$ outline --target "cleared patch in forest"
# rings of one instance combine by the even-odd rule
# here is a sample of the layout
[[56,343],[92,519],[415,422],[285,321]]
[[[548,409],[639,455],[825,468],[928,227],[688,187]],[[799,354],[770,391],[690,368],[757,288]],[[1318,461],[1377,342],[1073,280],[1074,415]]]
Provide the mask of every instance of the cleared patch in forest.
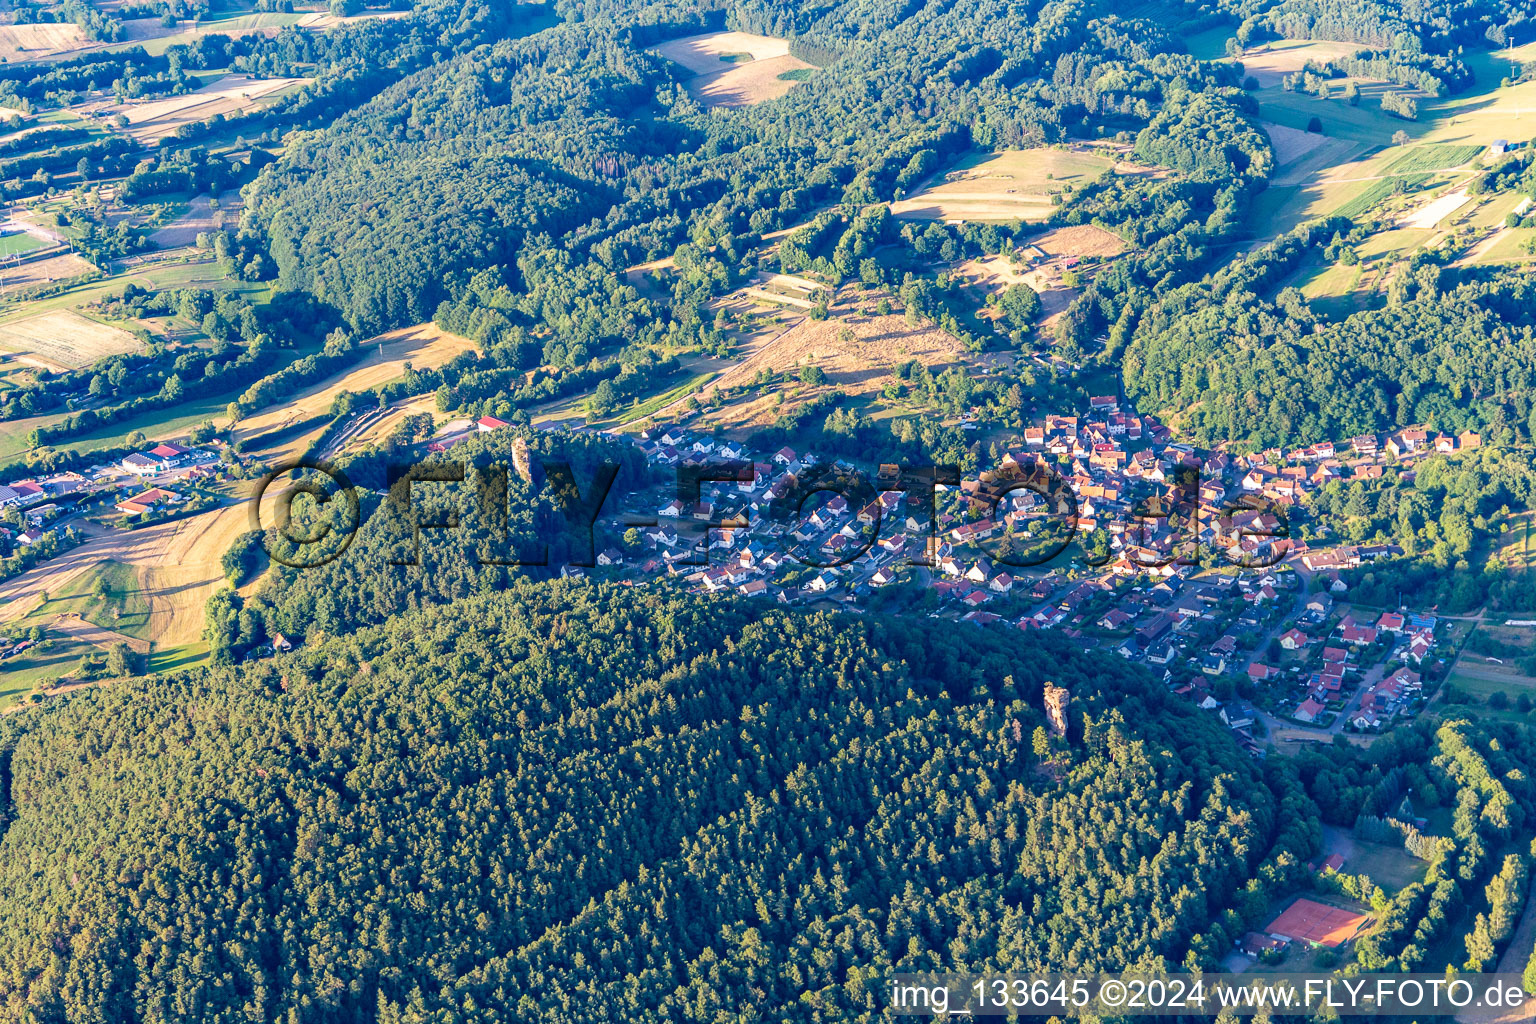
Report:
[[791,55],[788,40],[742,32],[718,32],[677,39],[651,47],[652,51],[690,71],[694,76],[685,83],[689,93],[708,107],[742,107],[783,96],[814,71],[813,66]]
[[1348,55],[1362,48],[1359,44],[1324,41],[1281,40],[1265,44],[1261,47],[1244,52],[1238,59],[1243,67],[1245,76],[1252,76],[1263,88],[1279,84],[1286,75],[1302,71],[1309,62],[1324,63],[1336,58]]

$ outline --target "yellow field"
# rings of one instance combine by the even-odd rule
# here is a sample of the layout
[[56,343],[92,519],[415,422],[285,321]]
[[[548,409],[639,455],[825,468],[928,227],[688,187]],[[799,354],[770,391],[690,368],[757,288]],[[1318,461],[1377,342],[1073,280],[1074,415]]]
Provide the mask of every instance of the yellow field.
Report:
[[891,205],[892,214],[914,218],[992,222],[1017,220],[1036,221],[1048,218],[1055,209],[1051,197],[1063,191],[1065,185],[1084,185],[1108,173],[1115,163],[1109,156],[1089,151],[1043,148],[1020,151],[1016,150],[967,158],[924,189]]
[[[708,383],[702,390],[725,389],[750,384],[761,370],[792,375],[805,365],[816,365],[825,372],[827,387],[836,387],[851,397],[877,392],[894,379],[894,367],[913,359],[935,371],[966,361],[968,354],[957,338],[930,324],[910,328],[902,315],[857,315],[848,307],[833,306],[833,316],[821,321],[802,319],[780,332],[767,332],[744,357]],[[742,436],[773,422],[774,418],[794,406],[793,400],[777,406],[773,396],[759,397],[753,393],[743,400],[706,414],[703,422]],[[852,337],[843,338],[845,327]]]
[[0,325],[0,351],[12,352],[20,362],[61,370],[83,367],[107,356],[135,351],[141,347],[139,340],[127,331],[91,320],[73,311],[60,310],[23,318]]
[[442,366],[460,353],[474,349],[474,342],[443,332],[430,323],[382,335],[365,343],[373,350],[366,360],[346,371],[321,381],[301,395],[242,420],[235,430],[236,439],[243,439],[265,434],[329,412],[337,395],[342,391],[361,392],[403,376],[406,362],[421,368]]
[[652,47],[653,52],[681,66],[694,75],[686,84],[690,94],[709,107],[740,107],[777,98],[789,92],[798,82],[780,77],[783,73],[810,70],[813,66],[790,55],[788,40],[742,32],[718,32],[674,40]]
[[1243,53],[1238,60],[1243,66],[1245,76],[1253,76],[1263,88],[1279,84],[1285,75],[1301,71],[1310,60],[1321,64],[1335,58],[1348,55],[1361,48],[1358,44],[1324,41],[1288,40],[1273,40]]
[[31,24],[0,26],[0,59],[8,63],[44,59],[84,48],[93,45],[80,27],[72,23],[37,23]]
[[236,115],[255,106],[265,98],[307,80],[300,78],[256,79],[246,75],[235,74],[225,76],[207,86],[187,94],[149,102],[104,107],[102,113],[107,116],[124,115],[129,121],[127,132],[139,141],[150,142],[172,135],[181,125],[208,120],[216,114]]
[[1125,241],[1108,230],[1090,224],[1061,227],[1023,244],[1036,246],[1051,256],[1078,257],[1112,257],[1122,253],[1129,247]]
[[746,55],[756,62],[789,55],[789,40],[735,31],[711,33],[668,41],[652,48],[653,52],[684,67],[695,75],[710,75],[735,66],[724,58],[737,55]]
[[17,267],[6,267],[5,272],[0,273],[0,291],[9,292],[59,281],[65,281],[91,272],[96,268],[73,253],[63,253],[63,255],[51,256],[47,259],[37,259]]

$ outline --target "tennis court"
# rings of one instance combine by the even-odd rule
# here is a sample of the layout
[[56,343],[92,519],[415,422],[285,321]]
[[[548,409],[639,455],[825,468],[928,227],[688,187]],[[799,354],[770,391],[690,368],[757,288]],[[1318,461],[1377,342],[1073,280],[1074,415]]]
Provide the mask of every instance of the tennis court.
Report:
[[1301,897],[1290,905],[1264,929],[1268,934],[1333,948],[1353,939],[1371,921],[1367,915],[1327,905]]

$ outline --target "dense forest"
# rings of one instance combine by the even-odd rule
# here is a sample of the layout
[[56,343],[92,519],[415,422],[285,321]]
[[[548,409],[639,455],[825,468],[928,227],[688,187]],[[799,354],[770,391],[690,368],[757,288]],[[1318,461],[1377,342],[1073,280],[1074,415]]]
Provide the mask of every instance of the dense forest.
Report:
[[[1178,703],[1148,677],[1048,638],[754,608],[639,589],[534,582],[354,632],[283,661],[120,684],[0,724],[5,786],[0,922],[0,1013],[37,1020],[289,1020],[716,1019],[741,1012],[772,1020],[862,1019],[879,1012],[878,978],[891,969],[1104,968],[1178,961],[1265,858],[1307,856],[1306,797],[1275,791],[1214,720]],[[1040,692],[1047,679],[1074,691],[1066,739],[1046,737]]]
[[1392,279],[1387,306],[1332,320],[1315,313],[1297,289],[1274,287],[1305,255],[1335,241],[1348,223],[1318,222],[1296,230],[1199,282],[1181,287],[1150,308],[1132,333],[1123,361],[1126,391],[1149,411],[1179,410],[1178,424],[1201,442],[1241,441],[1259,445],[1295,445],[1424,423],[1442,431],[1480,430],[1497,443],[1529,443],[1536,434],[1536,409],[1529,383],[1536,368],[1536,321],[1532,317],[1533,287],[1525,275],[1490,270],[1469,272],[1447,270],[1432,256],[1420,254]]
[[[761,451],[811,438],[841,458],[956,464],[968,474],[1045,406],[1080,408],[1118,375],[1133,403],[1203,444],[1293,445],[1416,424],[1483,434],[1484,448],[1317,489],[1299,511],[1308,542],[1397,544],[1404,551],[1343,574],[1353,600],[1394,607],[1406,590],[1446,612],[1532,607],[1534,586],[1495,556],[1488,527],[1536,501],[1536,404],[1536,282],[1420,253],[1394,275],[1383,306],[1330,318],[1284,282],[1360,240],[1348,220],[1314,221],[1234,258],[1279,160],[1239,69],[1190,55],[1190,35],[1339,40],[1360,48],[1299,78],[1367,73],[1439,97],[1472,84],[1466,51],[1529,33],[1529,1],[1228,0],[1117,5],[1101,0],[557,0],[420,0],[407,17],[369,19],[336,32],[281,30],[0,66],[0,103],[29,111],[69,107],[83,88],[129,98],[184,94],[209,70],[306,77],[308,84],[232,124],[193,124],[153,147],[52,126],[45,156],[0,144],[3,197],[42,195],[56,171],[122,176],[124,202],[245,185],[240,227],[197,242],[224,278],[273,287],[261,302],[197,287],[101,291],[93,315],[181,317],[207,340],[163,343],[6,386],[0,420],[56,414],[27,438],[35,449],[215,392],[235,423],[362,363],[373,333],[429,320],[477,348],[337,400],[319,419],[327,442],[360,411],[418,395],[449,416],[511,420],[396,479],[392,456],[432,435],[433,413],[406,415],[386,442],[340,460],[347,501],[299,508],[300,523],[355,513],[362,528],[333,559],[292,564],[276,532],[239,537],[206,613],[207,666],[52,698],[0,719],[0,1020],[37,1021],[814,1021],[882,1019],[892,971],[1212,970],[1293,891],[1324,889],[1372,905],[1379,925],[1348,954],[1367,971],[1488,967],[1508,942],[1528,884],[1536,742],[1526,726],[1439,709],[1374,741],[1251,758],[1222,724],[1144,669],[1063,635],[689,596],[663,576],[642,587],[557,578],[618,538],[570,519],[568,499],[596,501],[609,463],[616,494],[660,483],[627,439],[531,428],[535,406],[584,395],[590,417],[675,386],[696,353],[730,356],[729,318],[709,303],[755,275],[764,235],[784,231],[770,268],[880,289],[881,310],[946,330],[970,353],[1026,343],[1045,307],[1028,285],[1001,291],[985,321],[952,264],[1011,250],[1043,225],[913,222],[889,206],[964,156],[997,149],[1113,140],[1141,168],[1072,184],[1044,227],[1098,226],[1137,250],[1096,269],[1048,332],[1053,357],[991,372],[898,363],[884,397],[923,411],[884,418],[830,389],[756,426]],[[655,44],[717,29],[773,34],[815,69],[782,98],[735,110],[706,108]],[[1317,876],[1325,823],[1423,862],[1422,878],[1388,893],[1363,876]],[[18,20],[65,17],[103,43],[121,38],[121,21],[82,1],[13,4]],[[80,250],[105,264],[145,243],[102,219]],[[736,393],[826,382],[815,363],[764,369]],[[1534,189],[1526,158],[1513,155],[1469,187]],[[0,577],[86,539],[73,532],[0,560]],[[1064,736],[1049,729],[1042,694],[1049,681],[1072,691]],[[159,0],[124,10],[177,21],[220,5]],[[258,140],[228,162],[200,142],[216,132]],[[623,271],[665,258],[673,273],[654,288]],[[12,468],[87,467],[67,449]]]

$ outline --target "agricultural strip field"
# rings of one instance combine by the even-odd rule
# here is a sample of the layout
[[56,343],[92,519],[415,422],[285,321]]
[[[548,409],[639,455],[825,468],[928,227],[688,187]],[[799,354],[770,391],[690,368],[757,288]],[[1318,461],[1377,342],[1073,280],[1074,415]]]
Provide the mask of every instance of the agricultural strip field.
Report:
[[1377,205],[1400,188],[1415,188],[1429,181],[1428,175],[1412,175],[1382,178],[1371,182],[1351,199],[1332,211],[1333,215],[1350,218],[1358,218],[1368,213]]
[[154,142],[172,135],[183,125],[207,120],[217,114],[236,115],[257,106],[266,98],[308,81],[301,78],[256,79],[246,75],[236,74],[225,76],[191,93],[153,101],[105,108],[106,115],[122,114],[129,122],[126,132],[142,142]]
[[1428,172],[1448,170],[1460,167],[1481,153],[1483,147],[1475,145],[1428,144],[1413,146],[1383,167],[1383,173],[1390,175],[1402,175],[1417,172]]
[[88,594],[95,577],[108,565],[125,566],[137,583],[125,600],[132,600],[126,624],[98,615],[94,623],[157,645],[181,646],[197,642],[201,634],[204,602],[225,581],[220,562],[235,539],[249,528],[250,508],[244,500],[194,516],[133,531],[112,531],[0,585],[0,630],[4,623],[34,624],[62,613],[87,614],[78,607],[81,593]]
[[0,59],[7,63],[46,59],[88,47],[93,44],[80,27],[72,23],[35,23],[0,26]]
[[0,351],[12,353],[19,361],[52,369],[72,369],[86,366],[108,356],[136,351],[142,346],[139,339],[127,331],[89,319],[73,311],[61,310],[26,317],[0,325]]
[[925,219],[994,222],[1017,220],[1036,221],[1049,217],[1056,209],[1051,196],[1061,192],[1065,184],[1080,185],[1099,179],[1115,165],[1111,158],[1094,152],[1048,148],[969,155],[944,174],[943,180],[891,205],[893,215]]

